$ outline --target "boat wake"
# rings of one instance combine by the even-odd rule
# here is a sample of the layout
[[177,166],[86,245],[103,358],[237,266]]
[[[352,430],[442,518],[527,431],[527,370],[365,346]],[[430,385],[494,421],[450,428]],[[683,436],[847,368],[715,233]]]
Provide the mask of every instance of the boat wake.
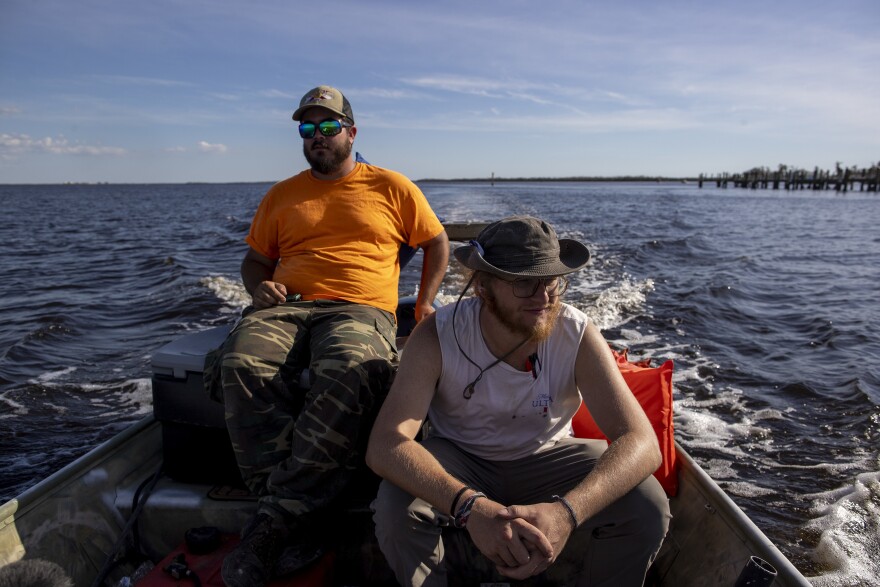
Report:
[[852,577],[864,577],[864,585],[877,585],[880,578],[880,472],[871,472],[858,475],[851,486],[805,496],[814,503],[811,508],[814,518],[807,523],[805,530],[819,535],[818,542],[812,551],[813,558],[829,568],[820,576],[810,580],[815,587],[837,587],[853,585]]
[[249,295],[241,282],[240,278],[233,279],[223,275],[210,275],[200,279],[199,282],[202,286],[206,287],[219,299],[224,303],[222,309],[223,313],[239,312],[249,305],[251,300]]

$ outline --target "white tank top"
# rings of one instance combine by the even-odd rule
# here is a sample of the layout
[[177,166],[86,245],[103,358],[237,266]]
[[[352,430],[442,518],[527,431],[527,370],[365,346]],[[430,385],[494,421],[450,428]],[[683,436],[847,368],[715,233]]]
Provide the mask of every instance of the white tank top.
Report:
[[503,361],[484,372],[470,399],[463,398],[463,391],[479,374],[479,370],[459,351],[459,345],[476,364],[485,369],[497,359],[489,350],[483,338],[479,324],[480,300],[473,297],[460,301],[454,325],[457,343],[453,331],[453,313],[455,304],[450,304],[436,311],[436,321],[442,356],[442,368],[437,391],[429,408],[430,435],[448,439],[469,453],[485,459],[502,461],[522,458],[552,446],[560,439],[570,435],[571,420],[581,403],[581,396],[575,384],[574,366],[579,344],[588,323],[586,314],[563,303],[557,325],[550,337],[540,343],[537,352],[537,373],[517,370]]

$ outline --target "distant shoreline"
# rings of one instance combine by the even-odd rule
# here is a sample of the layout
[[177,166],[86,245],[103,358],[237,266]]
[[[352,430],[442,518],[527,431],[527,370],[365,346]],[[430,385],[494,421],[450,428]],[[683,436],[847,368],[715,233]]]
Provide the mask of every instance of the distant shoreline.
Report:
[[501,177],[487,178],[483,177],[477,178],[466,178],[446,179],[426,178],[413,180],[417,183],[448,183],[457,182],[482,183],[545,182],[631,182],[653,183],[672,182],[678,183],[698,181],[698,177],[673,177],[651,176],[624,176],[602,177],[590,176],[586,177],[523,177],[511,178]]
[[[567,182],[571,183],[608,182],[653,183],[691,183],[699,180],[695,177],[680,178],[676,177],[634,176],[620,176],[618,177],[559,177],[487,178],[483,177],[475,178],[459,178],[449,179],[427,178],[413,180],[414,183],[510,183]],[[106,186],[129,185],[229,185],[252,184],[273,184],[281,180],[257,180],[253,181],[234,181],[218,182],[196,181],[174,182],[74,182],[38,183],[0,183],[3,187],[26,186]]]
[[[811,171],[781,164],[775,170],[768,167],[755,167],[747,171],[736,173],[727,172],[711,174],[701,173],[694,176],[673,177],[650,175],[540,177],[500,177],[493,175],[480,177],[443,179],[437,178],[423,178],[413,181],[417,183],[536,183],[540,182],[577,183],[619,182],[640,183],[679,183],[684,184],[697,183],[699,188],[704,183],[715,183],[719,187],[727,187],[728,181],[739,187],[752,187],[783,183],[801,186],[809,183],[814,190],[819,185],[851,186],[856,182],[869,187],[869,191],[877,191],[880,186],[880,163],[861,169],[856,166],[844,167],[838,162],[834,170],[822,170],[817,166]],[[71,181],[51,183],[0,183],[0,186],[26,186],[49,185],[65,186],[136,185],[156,185],[273,184],[286,178],[273,180],[212,182],[206,181],[165,182],[122,182],[116,183],[104,181]]]

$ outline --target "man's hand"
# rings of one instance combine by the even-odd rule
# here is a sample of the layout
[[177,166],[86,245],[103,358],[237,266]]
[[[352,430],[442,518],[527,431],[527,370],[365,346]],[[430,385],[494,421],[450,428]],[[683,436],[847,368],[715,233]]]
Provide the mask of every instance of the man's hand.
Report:
[[277,305],[286,301],[287,290],[284,284],[267,280],[260,283],[254,290],[252,294],[252,304],[255,309],[265,309]]
[[[540,532],[550,544],[551,548],[546,561],[537,566],[536,570],[526,577],[542,572],[554,562],[563,549],[574,529],[569,514],[561,503],[542,503],[525,506],[521,505],[510,506],[499,511],[498,519],[524,523]],[[506,569],[500,566],[498,568],[499,573],[507,577],[518,579],[525,578],[519,575],[523,567],[517,569]]]
[[444,229],[436,236],[424,242],[420,242],[418,246],[423,250],[424,254],[418,299],[415,309],[415,317],[417,323],[434,312],[432,303],[436,296],[448,266],[449,250],[449,239]]
[[481,552],[494,563],[500,574],[510,578],[521,580],[542,572],[555,560],[556,554],[551,543],[541,530],[522,518],[508,515],[502,516],[499,512],[509,512],[510,508],[505,508],[499,504],[486,500],[481,500],[478,512],[476,504],[467,524],[467,529],[474,543]]
[[431,303],[427,303],[421,302],[417,302],[414,309],[415,317],[417,323],[429,315],[435,312],[435,309]]

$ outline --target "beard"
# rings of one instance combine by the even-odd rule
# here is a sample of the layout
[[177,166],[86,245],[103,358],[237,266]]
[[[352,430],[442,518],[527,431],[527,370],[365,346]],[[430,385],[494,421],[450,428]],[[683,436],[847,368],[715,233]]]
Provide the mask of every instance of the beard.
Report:
[[548,338],[554,329],[561,310],[561,305],[559,296],[550,298],[548,313],[544,319],[531,326],[517,322],[511,317],[513,313],[501,307],[491,288],[485,288],[481,297],[486,308],[501,324],[514,333],[529,337],[530,341],[540,342]]
[[[352,143],[346,140],[338,144],[335,141],[331,142],[325,142],[316,138],[311,145],[304,144],[303,151],[305,157],[313,170],[322,175],[332,175],[337,172],[351,155]],[[312,150],[320,144],[325,149],[317,150]]]

